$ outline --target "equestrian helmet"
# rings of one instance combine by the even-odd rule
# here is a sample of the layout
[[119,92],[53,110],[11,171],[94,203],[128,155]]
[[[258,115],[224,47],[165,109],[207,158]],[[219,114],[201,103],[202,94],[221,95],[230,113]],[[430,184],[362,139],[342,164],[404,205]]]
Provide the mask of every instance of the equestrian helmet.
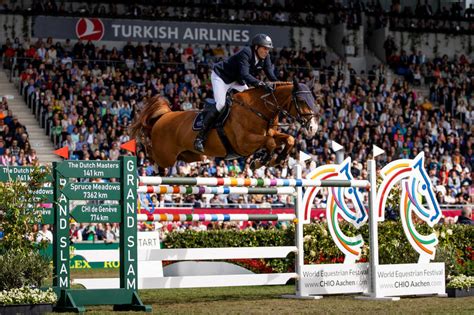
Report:
[[273,49],[273,45],[272,40],[268,35],[264,34],[258,34],[254,36],[251,42],[251,45],[254,46],[262,46],[271,49]]

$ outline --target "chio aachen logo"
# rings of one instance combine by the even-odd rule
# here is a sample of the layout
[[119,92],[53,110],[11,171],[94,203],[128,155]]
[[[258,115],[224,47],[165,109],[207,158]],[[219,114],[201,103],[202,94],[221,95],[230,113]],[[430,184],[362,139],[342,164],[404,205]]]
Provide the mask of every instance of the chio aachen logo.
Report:
[[93,41],[97,41],[101,40],[104,34],[104,24],[100,19],[96,18],[80,18],[76,24],[76,34],[79,39],[88,41],[89,40]]

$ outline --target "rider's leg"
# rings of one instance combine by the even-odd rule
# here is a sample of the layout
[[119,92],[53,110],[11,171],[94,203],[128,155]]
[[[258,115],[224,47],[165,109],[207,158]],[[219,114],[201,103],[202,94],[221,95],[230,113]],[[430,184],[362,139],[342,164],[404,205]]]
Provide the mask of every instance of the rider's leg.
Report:
[[218,117],[220,112],[225,106],[225,102],[226,94],[230,86],[230,85],[225,83],[218,75],[212,72],[211,76],[211,80],[213,88],[215,102],[215,106],[207,106],[204,111],[203,125],[196,138],[194,143],[194,147],[196,151],[203,153],[204,151],[204,144],[207,139],[207,136],[215,121]]
[[212,87],[213,89],[214,99],[216,103],[216,107],[219,112],[220,112],[224,109],[226,100],[226,96],[227,92],[232,86],[232,84],[227,84],[214,72],[212,72],[211,77]]
[[230,88],[234,89],[240,92],[244,91],[248,89],[248,86],[246,84],[242,85],[235,82],[234,82],[230,84]]

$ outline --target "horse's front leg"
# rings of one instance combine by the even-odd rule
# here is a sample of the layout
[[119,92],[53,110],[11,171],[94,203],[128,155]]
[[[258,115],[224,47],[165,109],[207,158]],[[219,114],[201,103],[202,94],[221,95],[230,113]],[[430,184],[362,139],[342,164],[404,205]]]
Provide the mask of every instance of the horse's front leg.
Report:
[[275,142],[277,148],[284,144],[284,147],[278,155],[277,157],[272,159],[269,164],[270,166],[279,165],[288,158],[288,156],[294,146],[295,142],[295,138],[291,136],[277,131],[276,130],[272,130],[272,136]]
[[[264,136],[258,136],[258,138],[262,139],[263,145],[259,151],[257,151],[257,155],[254,155],[254,159],[252,160],[251,165],[250,164],[251,169],[257,169],[263,166],[268,164],[268,163],[271,159],[275,149],[277,148],[277,145],[274,138],[271,136],[268,135]],[[252,139],[252,135],[248,139]]]

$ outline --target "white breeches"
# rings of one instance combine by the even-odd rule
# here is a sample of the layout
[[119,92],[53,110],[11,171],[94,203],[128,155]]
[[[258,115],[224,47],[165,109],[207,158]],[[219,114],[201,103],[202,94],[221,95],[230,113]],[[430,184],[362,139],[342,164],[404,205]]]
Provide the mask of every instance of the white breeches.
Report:
[[246,84],[242,85],[236,82],[234,82],[227,84],[212,70],[211,79],[214,96],[214,100],[216,101],[216,107],[219,112],[224,108],[225,104],[227,91],[232,88],[240,92],[248,89],[248,86]]

